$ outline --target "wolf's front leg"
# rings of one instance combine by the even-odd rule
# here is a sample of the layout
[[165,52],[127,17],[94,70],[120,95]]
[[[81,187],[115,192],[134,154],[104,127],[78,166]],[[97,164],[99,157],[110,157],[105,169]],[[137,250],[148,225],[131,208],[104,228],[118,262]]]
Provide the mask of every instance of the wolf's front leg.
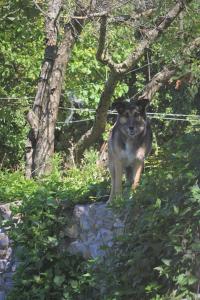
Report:
[[117,160],[114,160],[110,166],[111,180],[111,191],[110,196],[108,202],[111,202],[114,198],[119,197],[122,195],[122,180],[123,170],[121,162]]
[[140,178],[143,170],[144,164],[144,162],[140,160],[136,160],[134,164],[134,179],[132,185],[132,190],[135,190],[139,184]]
[[109,169],[111,177],[111,190],[109,198],[108,203],[112,203],[111,202],[114,197],[115,193],[115,169],[113,163],[109,163]]

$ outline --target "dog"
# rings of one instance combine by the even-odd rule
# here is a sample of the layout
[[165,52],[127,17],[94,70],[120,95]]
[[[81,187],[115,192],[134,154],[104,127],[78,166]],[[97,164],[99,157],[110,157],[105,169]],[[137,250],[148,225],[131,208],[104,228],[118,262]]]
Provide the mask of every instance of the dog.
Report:
[[108,142],[108,164],[111,176],[111,191],[108,203],[110,203],[113,199],[122,195],[122,181],[123,173],[125,173],[127,182],[131,186],[133,191],[138,186],[143,168],[145,159],[150,152],[152,147],[152,132],[150,122],[146,115],[146,108],[149,103],[149,99],[143,99],[139,100],[135,100],[131,102],[125,101],[119,101],[113,104],[118,113],[117,120],[110,134]]

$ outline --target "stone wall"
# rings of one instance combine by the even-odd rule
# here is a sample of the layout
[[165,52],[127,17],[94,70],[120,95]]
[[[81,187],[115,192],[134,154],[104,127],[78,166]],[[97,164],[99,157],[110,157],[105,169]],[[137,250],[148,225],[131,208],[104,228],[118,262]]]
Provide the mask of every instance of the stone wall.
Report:
[[1,224],[0,233],[0,300],[5,300],[8,293],[12,287],[13,286],[13,282],[12,278],[14,273],[16,269],[16,260],[14,257],[14,255],[12,247],[12,242],[9,237],[9,228],[5,226],[3,226],[3,223],[11,218],[11,214],[10,205],[8,204],[3,204],[5,205],[0,205],[0,220]]
[[[76,205],[73,210],[73,214],[69,217],[71,218],[70,226],[64,229],[69,240],[66,250],[74,254],[81,254],[85,259],[94,258],[103,258],[109,254],[113,245],[114,238],[122,234],[124,229],[124,224],[114,212],[104,203],[93,203],[95,204]],[[9,236],[9,227],[4,226],[5,221],[12,218],[10,207],[10,204],[0,205],[0,219],[1,223],[0,230],[0,300],[5,300],[8,293],[14,284],[12,279],[18,263],[14,254],[12,246],[12,242]]]
[[72,221],[71,227],[67,228],[67,234],[72,240],[67,250],[74,254],[79,253],[86,259],[90,258],[103,257],[109,254],[110,248],[112,247],[114,238],[122,234],[124,229],[124,225],[117,215],[104,203],[93,203],[95,204],[80,205],[76,205],[73,212]]

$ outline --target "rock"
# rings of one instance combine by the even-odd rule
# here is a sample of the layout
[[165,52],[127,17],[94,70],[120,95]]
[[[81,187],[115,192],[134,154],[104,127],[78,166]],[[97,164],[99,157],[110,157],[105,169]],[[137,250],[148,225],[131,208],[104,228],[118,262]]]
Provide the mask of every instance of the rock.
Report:
[[5,272],[7,268],[7,260],[5,259],[0,259],[0,273]]
[[90,219],[89,219],[87,214],[82,214],[80,217],[79,224],[80,222],[80,227],[82,231],[89,231],[91,228],[90,222],[89,224]]
[[8,291],[12,289],[13,287],[13,281],[11,276],[9,279],[8,277],[5,281],[5,290]]
[[73,226],[67,228],[66,231],[66,235],[71,238],[73,238],[73,239],[78,237],[78,226],[75,224],[71,225]]
[[67,250],[72,254],[78,254],[82,255],[85,259],[88,259],[90,256],[89,250],[87,246],[83,243],[81,241],[77,240],[77,241],[72,242],[68,248]]
[[1,250],[6,249],[8,248],[9,242],[8,236],[4,233],[0,233],[0,248]]
[[99,229],[97,236],[97,240],[103,245],[107,245],[107,243],[113,239],[113,232],[110,230],[104,228],[100,228],[102,229]]
[[[5,300],[7,297],[7,295],[12,288],[13,287],[13,283],[12,278],[14,273],[16,269],[16,261],[12,248],[12,242],[9,238],[8,236],[10,228],[10,227],[1,226],[0,230],[0,300]],[[11,204],[10,203],[6,204],[0,205],[0,215],[1,221],[11,220],[12,216],[10,208]],[[17,205],[21,205],[19,201],[14,204]]]
[[8,220],[11,218],[11,214],[10,203],[6,203],[8,204],[4,204],[0,205],[0,214],[2,215],[3,219]]
[[105,255],[105,251],[100,249],[99,246],[100,245],[95,244],[91,244],[89,247],[89,253],[90,255],[88,256],[94,258],[99,257],[103,257]]
[[0,291],[0,300],[5,300],[6,299],[5,292],[4,291]]
[[69,227],[67,228],[68,236],[77,240],[71,242],[68,248],[68,251],[73,254],[80,254],[87,259],[91,257],[93,258],[100,257],[105,257],[109,252],[114,242],[114,238],[118,236],[123,234],[124,226],[123,222],[113,212],[105,203],[93,203],[95,204],[77,205],[75,206],[72,219],[74,223]]
[[7,250],[0,250],[0,259],[5,258],[7,254]]
[[80,219],[81,215],[85,214],[86,216],[88,213],[88,205],[76,205],[74,209],[74,213],[73,213],[75,218],[78,220]]

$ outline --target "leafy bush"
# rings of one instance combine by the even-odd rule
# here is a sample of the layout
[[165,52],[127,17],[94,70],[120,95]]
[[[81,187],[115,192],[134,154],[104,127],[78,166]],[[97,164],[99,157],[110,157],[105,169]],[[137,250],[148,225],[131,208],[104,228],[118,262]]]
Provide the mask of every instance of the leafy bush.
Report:
[[68,239],[66,233],[66,226],[70,223],[71,211],[75,203],[79,202],[94,201],[94,197],[99,197],[105,193],[104,189],[105,181],[102,170],[96,167],[96,153],[90,150],[86,155],[79,169],[75,166],[68,170],[66,174],[60,172],[60,157],[54,157],[52,173],[48,176],[44,177],[37,181],[30,180],[26,180],[20,172],[13,173],[5,172],[0,174],[1,178],[1,201],[5,202],[9,201],[22,200],[19,206],[13,205],[13,210],[14,214],[20,214],[21,220],[17,226],[13,224],[11,235],[15,245],[17,255],[21,263],[18,268],[15,277],[15,286],[10,294],[8,299],[32,300],[47,299],[57,300],[64,299],[74,299],[84,292],[92,279],[85,269],[85,264],[80,257],[70,255],[66,250],[68,243]]
[[71,255],[66,251],[67,245],[67,237],[64,230],[69,222],[66,212],[60,201],[49,195],[45,189],[39,191],[24,201],[21,206],[17,210],[22,216],[22,221],[12,232],[12,238],[15,240],[17,256],[21,262],[17,270],[15,277],[15,284],[14,288],[10,294],[8,299],[18,299],[22,300],[35,299],[39,300],[46,299],[58,300],[63,299],[74,299],[75,295],[79,294],[80,290],[79,286],[87,283],[87,277],[82,276],[84,273],[83,263],[80,257]]
[[119,299],[150,299],[154,300],[175,299],[194,299],[198,284],[198,277],[200,265],[199,257],[200,243],[199,234],[200,204],[200,189],[197,183],[200,178],[199,166],[200,162],[199,143],[200,139],[198,134],[189,134],[182,138],[167,144],[164,149],[163,153],[160,153],[158,161],[154,161],[154,166],[144,175],[141,186],[126,205],[126,211],[128,207],[128,226],[125,235],[120,239],[116,245],[116,250],[112,249],[112,256],[109,258],[104,266],[99,266],[101,270],[96,277],[96,282],[104,282],[107,288],[104,293],[98,296],[102,299],[110,300]]
[[[104,173],[97,168],[95,164],[96,155],[94,150],[87,154],[80,168],[74,167],[70,168],[67,173],[61,173],[59,169],[60,160],[56,158],[54,164],[54,169],[51,175],[43,178],[36,182],[19,180],[12,183],[11,177],[15,175],[7,173],[4,176],[10,180],[9,189],[5,190],[6,180],[4,180],[3,198],[14,199],[14,191],[15,187],[23,199],[21,206],[14,211],[21,214],[22,220],[17,227],[12,229],[12,237],[15,242],[18,254],[22,262],[16,273],[15,287],[10,296],[9,300],[17,299],[71,299],[75,300],[96,299],[114,300],[139,299],[163,300],[194,299],[198,284],[198,277],[200,265],[199,257],[200,243],[199,234],[200,204],[200,190],[198,185],[200,177],[199,168],[200,159],[199,146],[199,139],[198,130],[194,133],[189,133],[180,138],[165,145],[158,155],[151,157],[146,165],[146,170],[139,188],[129,200],[124,201],[120,209],[126,213],[127,226],[125,234],[117,240],[115,245],[112,249],[112,255],[102,263],[88,264],[79,257],[72,256],[66,252],[67,240],[65,229],[70,220],[71,210],[76,202],[94,201],[95,197],[99,198],[106,193],[107,183]],[[16,178],[20,175],[16,173]],[[23,183],[25,188],[23,193]]]
[[106,171],[96,166],[97,154],[93,149],[89,153],[87,151],[80,167],[74,165],[66,171],[61,171],[61,158],[59,155],[55,155],[52,163],[52,171],[50,175],[41,178],[35,181],[33,180],[26,179],[21,171],[12,172],[8,171],[0,171],[0,179],[1,183],[0,188],[0,202],[10,202],[18,200],[26,201],[29,197],[33,197],[37,193],[42,193],[45,191],[46,194],[73,204],[88,201],[100,200],[104,196],[108,194],[108,190],[106,178]]

